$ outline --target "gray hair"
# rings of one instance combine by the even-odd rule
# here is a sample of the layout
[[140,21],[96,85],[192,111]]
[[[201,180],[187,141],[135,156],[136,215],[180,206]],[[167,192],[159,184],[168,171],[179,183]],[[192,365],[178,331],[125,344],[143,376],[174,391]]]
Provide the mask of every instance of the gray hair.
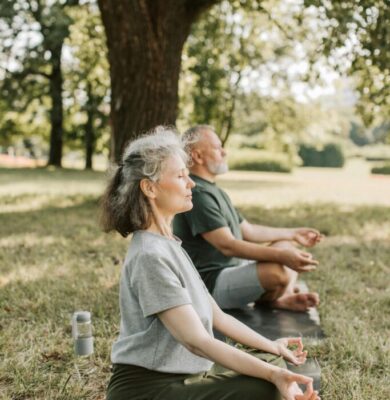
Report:
[[155,182],[159,180],[167,159],[174,155],[179,155],[186,164],[188,157],[176,132],[173,128],[159,126],[152,131],[132,142],[126,148],[122,158],[122,162],[115,171],[102,198],[101,205],[102,212],[101,221],[103,230],[107,232],[115,230],[125,237],[137,230],[147,228],[151,222],[151,210],[149,202],[140,187],[141,180],[148,179]]
[[202,132],[208,130],[215,132],[215,128],[213,126],[204,124],[199,124],[201,125],[196,125],[190,128],[183,134],[182,139],[185,148],[187,152],[191,149],[193,145],[199,141]]

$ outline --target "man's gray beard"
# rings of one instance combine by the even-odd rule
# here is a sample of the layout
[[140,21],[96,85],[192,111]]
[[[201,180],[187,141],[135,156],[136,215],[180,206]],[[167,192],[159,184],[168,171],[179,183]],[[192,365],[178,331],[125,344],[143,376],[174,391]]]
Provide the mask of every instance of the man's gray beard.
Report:
[[228,172],[228,166],[226,162],[220,163],[221,164],[217,164],[210,162],[206,164],[209,171],[210,172],[214,175],[218,175],[223,174]]

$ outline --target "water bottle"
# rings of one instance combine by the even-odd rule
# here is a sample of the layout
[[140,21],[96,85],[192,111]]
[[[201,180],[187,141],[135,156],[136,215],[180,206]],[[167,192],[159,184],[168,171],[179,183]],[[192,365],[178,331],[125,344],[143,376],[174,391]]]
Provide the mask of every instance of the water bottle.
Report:
[[91,358],[90,356],[94,353],[93,339],[91,317],[91,313],[87,311],[78,311],[73,314],[72,321],[72,336],[74,340],[74,349],[77,357],[77,361],[75,365],[78,378],[81,379],[81,375],[87,375],[93,371],[93,367]]

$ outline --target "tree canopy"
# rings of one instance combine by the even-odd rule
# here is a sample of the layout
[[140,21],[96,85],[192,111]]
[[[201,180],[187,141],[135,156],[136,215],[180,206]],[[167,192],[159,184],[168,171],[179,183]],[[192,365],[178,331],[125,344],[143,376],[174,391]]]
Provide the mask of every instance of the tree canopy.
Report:
[[[350,134],[356,143],[370,143],[389,139],[389,75],[389,10],[385,0],[336,2],[311,0],[286,2],[279,0],[197,0],[152,0],[118,1],[115,8],[108,0],[80,2],[73,0],[4,0],[0,5],[0,86],[2,93],[0,104],[0,130],[2,144],[10,143],[15,136],[40,135],[49,145],[49,164],[61,166],[63,141],[68,148],[84,148],[87,168],[92,167],[92,153],[110,148],[112,161],[119,160],[125,143],[159,124],[177,124],[181,129],[196,123],[212,123],[225,142],[231,132],[260,133],[271,142],[279,140],[278,148],[283,151],[304,136],[314,138],[313,131],[346,135],[351,116],[325,118],[330,113],[321,101],[301,106],[295,87],[325,86],[323,68],[336,71],[340,77],[350,76],[352,85],[358,92],[357,111],[369,129],[369,133],[354,119]],[[314,129],[306,113],[316,116],[323,126]]]

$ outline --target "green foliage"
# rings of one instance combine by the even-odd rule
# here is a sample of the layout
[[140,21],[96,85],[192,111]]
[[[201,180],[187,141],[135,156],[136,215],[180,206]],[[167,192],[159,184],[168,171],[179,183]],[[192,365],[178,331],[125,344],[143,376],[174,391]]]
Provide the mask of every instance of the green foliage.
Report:
[[[181,114],[179,124],[185,126],[201,123],[213,124],[224,143],[235,128],[236,110],[243,98],[247,96],[249,83],[254,80],[252,73],[263,68],[265,74],[276,79],[287,80],[284,71],[274,71],[276,63],[295,58],[293,47],[295,40],[300,40],[303,28],[298,32],[296,23],[290,12],[286,11],[280,1],[273,0],[261,3],[254,1],[224,1],[215,7],[194,26],[183,53],[183,68],[180,88],[181,98]],[[287,32],[296,34],[294,40]],[[272,8],[272,15],[268,10]]]
[[353,143],[357,145],[358,146],[364,146],[370,143],[370,138],[368,137],[366,129],[361,125],[357,124],[356,122],[352,122],[350,131],[349,136]]
[[354,77],[360,96],[358,109],[367,126],[373,124],[378,115],[388,117],[390,106],[390,53],[387,48],[390,41],[390,29],[388,21],[390,20],[390,8],[387,0],[359,0],[335,1],[305,0],[304,4],[308,13],[317,14],[321,28],[318,33],[322,36],[322,43],[317,50],[317,56],[313,55],[315,59],[322,58],[324,54],[333,66]]
[[[7,49],[8,57],[13,61],[9,69],[6,62],[1,63],[8,68],[4,74],[4,79],[0,84],[3,96],[0,110],[4,104],[5,113],[0,113],[0,142],[3,146],[11,144],[24,136],[41,136],[45,141],[49,139],[50,125],[54,123],[49,118],[54,100],[50,81],[56,73],[56,69],[60,64],[60,72],[64,81],[62,85],[64,102],[64,122],[66,147],[72,149],[85,147],[86,129],[90,132],[89,138],[92,150],[107,151],[109,136],[108,126],[109,102],[109,78],[107,54],[104,31],[96,4],[88,2],[79,7],[69,7],[77,5],[79,1],[31,2],[18,1],[16,2],[5,1],[0,7],[0,20],[9,28],[0,35],[0,47]],[[27,32],[35,39],[26,42],[22,37]],[[62,49],[65,44],[67,48],[67,56],[62,58]],[[15,49],[24,43],[23,51],[17,54]]]
[[109,109],[109,89],[110,85],[109,70],[104,30],[99,11],[95,5],[88,3],[71,12],[74,23],[70,28],[70,35],[66,42],[71,51],[72,57],[70,61],[64,65],[65,85],[65,93],[68,97],[66,130],[68,139],[67,144],[73,148],[80,148],[85,146],[87,125],[89,118],[93,133],[92,144],[95,151],[108,153],[109,129],[108,125]]
[[243,150],[235,150],[230,151],[228,156],[229,168],[232,170],[262,171],[277,172],[285,172],[283,173],[291,172],[292,165],[289,159],[285,154],[263,151],[247,149]]
[[332,143],[328,143],[322,148],[324,149],[319,150],[314,146],[306,144],[301,144],[299,150],[298,155],[302,158],[303,162],[303,166],[320,167],[326,167],[339,168],[344,165],[345,159],[342,148],[339,144]]
[[351,125],[349,136],[353,143],[359,146],[365,146],[370,144],[390,142],[390,122],[384,121],[370,129],[366,128],[365,126],[353,121]]
[[241,148],[254,148],[287,155],[290,165],[300,165],[301,161],[298,155],[299,142],[308,141],[319,146],[324,145],[328,142],[336,140],[340,141],[347,138],[350,124],[349,120],[350,116],[347,111],[337,109],[329,109],[318,101],[307,104],[300,104],[290,97],[277,100],[268,97],[262,98],[253,93],[242,97],[236,111],[237,116],[236,128],[240,135],[232,135],[229,139],[229,146]]
[[374,167],[371,169],[371,173],[374,174],[390,175],[390,163],[386,164]]
[[[62,153],[63,119],[63,108],[62,87],[63,81],[61,65],[63,48],[65,39],[69,34],[69,26],[74,22],[68,13],[69,7],[78,5],[78,0],[53,1],[46,1],[3,0],[0,6],[0,23],[3,29],[0,38],[0,48],[6,50],[2,60],[4,78],[0,84],[0,89],[9,108],[22,114],[28,114],[32,111],[32,117],[42,107],[47,113],[46,118],[50,120],[50,141],[49,164],[60,166]],[[30,104],[38,101],[37,108],[31,110]],[[28,129],[23,135],[29,136]]]

